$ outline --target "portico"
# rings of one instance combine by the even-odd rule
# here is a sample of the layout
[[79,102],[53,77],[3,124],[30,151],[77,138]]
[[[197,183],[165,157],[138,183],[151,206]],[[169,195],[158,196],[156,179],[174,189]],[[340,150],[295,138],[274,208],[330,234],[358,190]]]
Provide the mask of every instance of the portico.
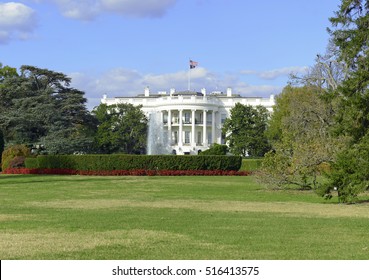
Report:
[[169,109],[161,111],[164,130],[168,130],[168,136],[170,137],[169,142],[173,146],[183,147],[183,152],[190,152],[191,154],[195,151],[207,149],[212,143],[218,143],[216,127],[216,117],[218,113],[217,108],[203,109],[193,109],[185,108],[183,109]]

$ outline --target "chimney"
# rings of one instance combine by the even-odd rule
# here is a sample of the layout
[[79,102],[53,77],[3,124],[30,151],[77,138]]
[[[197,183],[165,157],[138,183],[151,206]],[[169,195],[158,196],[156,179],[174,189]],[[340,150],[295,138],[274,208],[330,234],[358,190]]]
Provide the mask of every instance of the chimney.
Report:
[[170,91],[170,96],[172,96],[175,92],[175,88],[171,88]]
[[207,89],[203,88],[202,87],[201,92],[203,95],[204,96],[206,96],[206,90]]
[[150,94],[150,90],[148,86],[146,86],[144,92],[145,97],[148,97]]
[[227,97],[232,97],[232,89],[233,88],[229,87],[227,89]]

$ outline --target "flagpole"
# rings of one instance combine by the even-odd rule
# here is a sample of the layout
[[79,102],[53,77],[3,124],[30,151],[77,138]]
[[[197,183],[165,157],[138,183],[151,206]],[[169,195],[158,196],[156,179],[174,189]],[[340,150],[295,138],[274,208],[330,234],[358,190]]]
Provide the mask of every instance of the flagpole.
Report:
[[[188,75],[188,91],[190,91],[191,85],[191,67],[192,66],[188,65],[189,69],[188,72],[189,70]],[[189,58],[189,64],[191,60]]]

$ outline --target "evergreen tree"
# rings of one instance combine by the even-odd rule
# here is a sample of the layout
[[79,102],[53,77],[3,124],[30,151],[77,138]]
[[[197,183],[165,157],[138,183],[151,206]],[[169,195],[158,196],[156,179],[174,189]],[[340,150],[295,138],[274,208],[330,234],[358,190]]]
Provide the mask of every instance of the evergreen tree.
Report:
[[[332,189],[337,189],[340,201],[345,202],[351,202],[356,200],[359,193],[367,189],[369,185],[369,174],[364,166],[369,166],[369,160],[367,148],[369,136],[369,31],[369,0],[343,0],[338,10],[330,20],[333,28],[329,30],[333,40],[339,51],[339,58],[347,65],[349,72],[343,82],[336,90],[336,96],[339,96],[339,107],[337,120],[336,133],[339,135],[349,137],[351,141],[341,152],[332,166],[332,171],[329,177],[329,182],[321,189],[321,194],[331,198]],[[358,160],[361,164],[352,164]]]
[[0,91],[0,106],[2,110],[0,117],[0,128],[3,130],[6,143],[25,144],[31,145],[38,144],[43,144],[49,153],[59,153],[86,152],[90,150],[93,142],[94,119],[85,107],[86,100],[83,92],[70,87],[71,79],[64,74],[31,66],[21,66],[21,75],[15,76],[5,77],[1,84]]

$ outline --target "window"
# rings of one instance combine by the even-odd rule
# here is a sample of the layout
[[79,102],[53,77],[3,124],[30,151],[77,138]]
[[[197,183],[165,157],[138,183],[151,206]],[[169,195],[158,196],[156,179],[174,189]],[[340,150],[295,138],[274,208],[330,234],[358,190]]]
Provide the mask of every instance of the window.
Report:
[[212,142],[212,132],[208,132],[208,136],[207,134],[208,138],[208,144],[211,144]]
[[173,134],[173,143],[176,144],[178,143],[178,131],[174,131]]
[[202,136],[200,130],[197,135],[197,145],[201,145],[202,141],[202,137],[200,136]]
[[178,114],[173,114],[172,123],[172,124],[175,123],[173,124],[178,124],[179,122]]
[[221,115],[221,124],[225,124],[224,123],[227,117],[227,114],[223,113]]
[[190,132],[189,131],[185,131],[185,144],[189,144],[190,142]]
[[185,124],[189,124],[190,122],[190,113],[188,112],[187,111],[184,115],[185,119],[184,117],[184,122]]
[[221,135],[221,144],[226,144],[226,140],[225,139],[226,136],[223,132]]

